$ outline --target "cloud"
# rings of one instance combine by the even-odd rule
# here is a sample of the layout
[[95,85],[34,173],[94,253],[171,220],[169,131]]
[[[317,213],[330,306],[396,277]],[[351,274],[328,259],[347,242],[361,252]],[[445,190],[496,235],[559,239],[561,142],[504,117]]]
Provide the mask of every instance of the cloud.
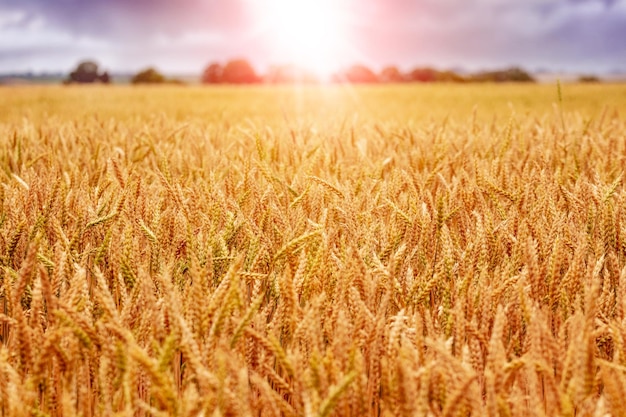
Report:
[[626,69],[626,7],[626,1],[590,0],[570,0],[563,2],[548,0],[527,0],[521,3],[505,0],[474,0],[439,2],[432,0],[416,2],[405,0],[389,0],[398,8],[385,10],[381,7],[378,11],[384,23],[379,25],[363,25],[355,36],[360,54],[366,61],[403,64],[407,66],[418,64],[434,64],[453,66],[488,67],[514,65],[560,67],[581,70],[621,67]]
[[66,69],[79,59],[95,57],[121,70],[135,70],[143,66],[163,63],[164,56],[169,61],[163,66],[174,71],[197,71],[210,59],[230,56],[229,52],[244,55],[248,52],[250,18],[240,1],[199,0],[82,0],[0,0],[0,72],[5,68],[46,68],[45,62],[57,69]]
[[150,35],[154,33],[176,34],[185,31],[211,28],[226,31],[235,31],[245,26],[247,17],[241,1],[197,0],[18,0],[0,0],[0,10],[23,13],[22,23],[26,24],[34,19],[43,19],[48,27],[52,27],[75,34],[116,38],[132,36]]
[[[514,64],[587,70],[626,67],[626,0],[437,0],[335,0],[345,5],[343,13],[348,26],[346,60],[357,61],[372,65],[398,64],[405,67],[420,64],[443,66],[491,67]],[[0,0],[0,70],[15,64],[34,65],[47,59],[60,65],[92,54],[114,66],[119,65],[126,69],[155,64],[164,68],[197,70],[209,60],[244,56],[263,66],[271,54],[271,45],[257,33],[256,18],[248,0]]]

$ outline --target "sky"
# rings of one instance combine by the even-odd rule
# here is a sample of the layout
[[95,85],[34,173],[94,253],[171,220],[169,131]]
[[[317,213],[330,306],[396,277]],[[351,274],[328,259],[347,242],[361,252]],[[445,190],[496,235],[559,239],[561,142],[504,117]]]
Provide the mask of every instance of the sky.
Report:
[[152,65],[168,73],[199,73],[210,62],[242,57],[248,59],[260,70],[274,64],[323,62],[319,68],[327,70],[355,63],[365,64],[377,69],[393,64],[407,70],[417,66],[431,65],[439,68],[488,69],[518,65],[534,71],[538,69],[601,73],[626,70],[626,0],[175,0],[0,0],[0,73],[28,71],[70,71],[81,59],[95,59],[104,68],[114,72],[133,72]]

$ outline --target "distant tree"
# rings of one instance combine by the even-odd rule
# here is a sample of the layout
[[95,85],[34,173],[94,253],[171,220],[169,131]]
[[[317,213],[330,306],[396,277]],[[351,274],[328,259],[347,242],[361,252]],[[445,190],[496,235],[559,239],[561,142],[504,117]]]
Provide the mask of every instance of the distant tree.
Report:
[[583,75],[579,77],[577,81],[581,83],[596,83],[601,82],[600,78],[598,76],[592,75]]
[[261,81],[260,77],[256,73],[254,69],[250,63],[243,59],[236,59],[228,62],[223,68],[222,77],[223,82],[231,84],[248,84],[257,83]]
[[406,77],[402,74],[398,68],[394,66],[388,66],[382,70],[379,77],[381,82],[390,83],[395,83],[402,82],[406,81]]
[[409,72],[406,77],[409,81],[416,82],[423,82],[427,83],[432,82],[439,82],[458,83],[465,82],[468,80],[461,75],[451,70],[442,71],[428,67],[418,67]]
[[280,66],[272,66],[264,78],[265,83],[276,84],[291,84],[295,83],[302,84],[313,84],[319,82],[319,78],[311,72],[303,68],[293,65],[284,65]]
[[69,77],[66,82],[69,83],[90,83],[99,82],[108,83],[110,82],[110,78],[109,74],[105,71],[101,76],[98,71],[99,70],[98,65],[96,62],[89,60],[87,61],[83,61],[79,63],[76,69],[69,74]]
[[518,67],[514,67],[504,71],[504,77],[506,81],[521,82],[535,82],[534,77],[524,70]]
[[349,68],[339,77],[341,81],[352,83],[375,83],[379,82],[378,76],[370,69],[363,65],[354,65]]
[[458,83],[467,82],[466,78],[453,71],[449,70],[447,71],[438,71],[436,77],[438,82],[451,82]]
[[100,75],[100,81],[105,84],[109,84],[111,81],[109,73],[106,71]]
[[224,69],[222,65],[218,63],[211,63],[204,71],[202,75],[202,83],[207,84],[214,84],[223,82],[223,77]]
[[513,67],[508,69],[496,71],[482,72],[475,74],[470,77],[470,81],[487,82],[535,82],[535,79],[526,71],[518,67]]
[[416,68],[409,72],[408,77],[409,81],[420,82],[433,82],[437,81],[438,77],[438,73],[435,69],[429,68]]
[[153,68],[148,68],[142,71],[141,71],[133,76],[131,80],[131,84],[159,84],[167,82],[167,79],[159,72]]

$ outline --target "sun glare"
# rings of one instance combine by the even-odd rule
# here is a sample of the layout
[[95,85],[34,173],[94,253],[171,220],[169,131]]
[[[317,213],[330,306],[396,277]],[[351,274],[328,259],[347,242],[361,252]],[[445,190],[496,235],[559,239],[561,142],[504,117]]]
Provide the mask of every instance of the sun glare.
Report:
[[275,56],[271,58],[295,65],[314,72],[320,76],[327,76],[338,67],[342,58],[342,46],[345,39],[345,27],[346,23],[341,8],[341,1],[334,0],[257,0],[255,12],[263,31],[264,35],[268,37],[270,49]]

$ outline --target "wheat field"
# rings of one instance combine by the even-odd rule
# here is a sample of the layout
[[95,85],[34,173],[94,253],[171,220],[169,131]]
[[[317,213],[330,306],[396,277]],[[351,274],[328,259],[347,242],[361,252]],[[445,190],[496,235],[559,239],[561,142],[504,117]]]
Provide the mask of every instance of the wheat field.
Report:
[[0,89],[0,416],[626,416],[626,192],[623,175],[626,158],[626,85],[423,85],[352,87],[158,87],[21,87]]

